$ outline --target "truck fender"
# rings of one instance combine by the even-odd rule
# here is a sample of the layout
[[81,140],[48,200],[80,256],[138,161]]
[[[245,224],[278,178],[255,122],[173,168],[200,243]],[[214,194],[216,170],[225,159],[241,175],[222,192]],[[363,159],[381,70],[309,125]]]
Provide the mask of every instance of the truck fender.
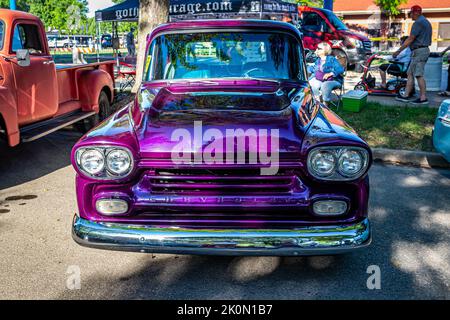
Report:
[[7,87],[0,86],[0,125],[3,121],[3,125],[5,126],[6,135],[9,146],[13,147],[20,143],[20,134],[18,122],[16,99],[15,97]]
[[101,92],[104,90],[108,96],[111,103],[114,98],[114,82],[110,74],[103,70],[99,69],[90,70],[81,70],[78,77],[78,82],[79,94],[82,110],[86,112],[90,111],[94,111],[99,112],[98,100]]

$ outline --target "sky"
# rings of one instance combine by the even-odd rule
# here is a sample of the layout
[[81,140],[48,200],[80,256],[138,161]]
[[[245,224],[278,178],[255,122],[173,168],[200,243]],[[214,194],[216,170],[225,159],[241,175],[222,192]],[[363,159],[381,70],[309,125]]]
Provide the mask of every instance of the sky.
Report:
[[89,6],[89,11],[88,15],[89,17],[93,17],[95,15],[95,11],[101,9],[103,9],[109,7],[113,5],[113,2],[110,0],[89,0],[88,3],[89,3],[88,8]]

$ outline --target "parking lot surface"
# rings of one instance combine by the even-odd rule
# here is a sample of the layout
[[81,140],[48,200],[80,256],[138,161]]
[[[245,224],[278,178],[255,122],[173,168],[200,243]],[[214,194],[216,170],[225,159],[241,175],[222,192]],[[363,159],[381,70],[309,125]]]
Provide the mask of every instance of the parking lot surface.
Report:
[[[255,299],[450,299],[450,171],[378,165],[371,169],[371,186],[370,217],[373,223],[374,237],[372,246],[368,249],[340,256],[282,258],[274,257],[215,257],[159,255],[103,251],[80,247],[71,240],[71,220],[76,211],[74,180],[75,174],[70,164],[70,149],[81,135],[68,130],[53,134],[43,139],[11,149],[0,144],[0,298],[9,299]],[[380,289],[369,289],[367,285],[370,270],[380,269]],[[80,287],[72,285],[73,274],[80,274]]]

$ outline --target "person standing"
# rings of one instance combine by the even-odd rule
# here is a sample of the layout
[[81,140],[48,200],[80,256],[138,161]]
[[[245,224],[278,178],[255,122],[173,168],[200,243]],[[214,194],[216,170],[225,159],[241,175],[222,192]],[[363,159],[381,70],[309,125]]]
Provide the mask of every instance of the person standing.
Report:
[[128,53],[128,54],[130,57],[134,57],[135,55],[135,48],[134,31],[135,31],[134,27],[132,27],[126,37],[126,42]]
[[[450,56],[448,56],[449,67],[448,68],[448,76],[447,87],[445,91],[439,93],[440,96],[449,97],[450,97]],[[450,51],[450,46],[449,46],[440,54],[442,58],[445,54],[446,54],[446,52]]]
[[[417,105],[428,104],[428,100],[426,94],[426,83],[424,78],[425,66],[428,60],[430,53],[429,47],[432,42],[432,25],[422,14],[422,8],[416,5],[411,8],[410,14],[411,18],[415,21],[412,27],[411,34],[398,51],[393,54],[394,59],[401,54],[400,53],[409,46],[412,52],[411,62],[408,71],[408,77],[405,96],[397,96],[397,100],[405,102],[410,102]],[[416,100],[412,101],[412,94],[416,78],[417,80],[420,91],[420,96]]]

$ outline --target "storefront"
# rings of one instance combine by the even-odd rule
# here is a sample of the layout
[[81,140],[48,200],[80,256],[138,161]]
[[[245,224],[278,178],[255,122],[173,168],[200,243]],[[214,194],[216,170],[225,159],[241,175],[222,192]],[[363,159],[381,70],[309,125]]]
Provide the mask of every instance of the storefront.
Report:
[[386,39],[392,41],[381,41],[381,44],[385,44],[387,48],[392,44],[397,47],[399,42],[395,40],[404,35],[409,35],[413,22],[408,16],[409,8],[413,5],[420,5],[423,9],[424,16],[431,22],[433,29],[433,43],[431,47],[431,51],[440,51],[450,45],[450,0],[431,1],[423,0],[409,0],[400,6],[400,14],[395,17],[389,17],[382,13],[377,5],[375,5],[373,0],[361,0],[356,3],[353,3],[347,0],[334,0],[334,9],[336,14],[341,17],[350,28],[365,34],[374,40],[374,45],[381,45],[379,39]]

